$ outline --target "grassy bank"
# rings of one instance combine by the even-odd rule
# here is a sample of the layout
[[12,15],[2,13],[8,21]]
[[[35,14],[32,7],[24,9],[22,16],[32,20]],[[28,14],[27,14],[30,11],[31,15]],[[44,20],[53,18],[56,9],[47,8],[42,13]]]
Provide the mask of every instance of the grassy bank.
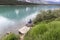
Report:
[[51,11],[53,10],[49,10],[47,11],[41,11],[41,13],[39,13],[34,21],[35,26],[25,35],[24,40],[60,40],[60,10],[55,10]]
[[60,40],[60,21],[54,21],[52,22],[46,23],[42,23],[38,24],[29,31],[25,36],[25,40]]
[[20,39],[19,35],[17,35],[13,33],[9,33],[9,34],[4,35],[1,40],[20,40]]

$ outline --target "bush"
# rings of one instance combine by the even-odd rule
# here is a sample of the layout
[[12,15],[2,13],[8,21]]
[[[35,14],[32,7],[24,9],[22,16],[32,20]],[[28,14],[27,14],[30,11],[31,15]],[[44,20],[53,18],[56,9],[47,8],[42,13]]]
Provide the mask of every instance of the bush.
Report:
[[52,20],[50,19],[54,20],[59,17],[60,17],[60,10],[56,10],[50,11],[52,10],[49,10],[45,11],[41,11],[36,17],[34,21],[34,23],[36,23],[46,20]]
[[32,28],[25,36],[24,40],[60,40],[60,21],[55,21],[51,22],[47,23],[49,24],[41,23]]
[[60,21],[60,17],[58,18],[56,18],[55,21]]
[[47,30],[46,24],[40,23],[42,24],[39,24],[32,28],[25,36],[25,40],[36,40],[36,37],[39,37],[39,35],[43,35],[48,29]]
[[2,38],[2,40],[19,40],[19,36],[12,33],[11,33],[7,35]]
[[43,35],[41,36],[41,40],[60,40],[60,30],[56,29],[57,30],[51,30],[47,32]]
[[60,28],[60,21],[54,21],[47,24],[47,25],[49,29],[54,29],[52,30],[59,28]]

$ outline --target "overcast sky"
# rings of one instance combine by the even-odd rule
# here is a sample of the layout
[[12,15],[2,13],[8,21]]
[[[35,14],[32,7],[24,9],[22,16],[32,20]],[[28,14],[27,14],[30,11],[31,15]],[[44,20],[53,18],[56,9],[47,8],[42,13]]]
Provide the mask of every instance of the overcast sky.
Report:
[[[28,2],[33,1],[37,1],[35,2],[39,1],[37,2],[42,1],[49,1],[56,2],[60,2],[60,0],[24,0]],[[20,1],[22,0],[18,0]]]
[[[51,1],[56,2],[60,2],[60,0],[40,0],[43,1]],[[25,0],[28,1],[29,3],[29,0]],[[36,0],[36,1],[37,1],[38,0]]]
[[60,2],[60,0],[44,0],[47,1],[51,1],[56,2]]

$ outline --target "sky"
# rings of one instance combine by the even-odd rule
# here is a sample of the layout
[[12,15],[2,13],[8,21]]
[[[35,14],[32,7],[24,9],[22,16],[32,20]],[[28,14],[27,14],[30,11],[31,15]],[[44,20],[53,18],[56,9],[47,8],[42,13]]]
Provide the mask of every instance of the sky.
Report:
[[47,1],[58,2],[60,2],[60,0],[44,0]]
[[[60,2],[60,0],[41,0],[44,1],[49,1],[56,2]],[[31,1],[27,0],[25,1],[29,2]]]
[[[49,1],[56,2],[60,2],[60,0],[35,0],[36,2],[39,1]],[[26,0],[24,1],[30,2],[33,0]]]
[[29,2],[31,1],[27,0],[25,1]]

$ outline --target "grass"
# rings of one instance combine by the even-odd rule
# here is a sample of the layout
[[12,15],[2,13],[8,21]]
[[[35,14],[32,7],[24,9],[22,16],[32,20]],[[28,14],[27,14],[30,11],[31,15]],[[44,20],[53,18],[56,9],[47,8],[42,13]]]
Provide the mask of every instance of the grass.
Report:
[[[46,26],[45,28],[46,24],[41,24],[43,23],[39,24],[34,27],[27,33],[25,38],[27,38],[24,40],[36,40],[36,36],[37,38],[40,34],[42,34],[40,35],[45,34],[43,33],[47,31],[47,27]],[[41,26],[41,27],[40,28],[40,26]],[[38,34],[38,32],[39,32],[39,33]],[[32,38],[31,39],[31,37],[32,37]]]
[[60,8],[59,10],[55,10],[51,11],[52,10],[43,11],[39,14],[37,16],[35,20],[34,19],[35,26],[25,35],[24,40],[60,40]]
[[24,40],[60,40],[60,21],[54,21],[47,24],[43,23],[37,25],[30,30],[25,36]]
[[1,39],[3,40],[19,40],[19,36],[14,34],[15,33],[11,33],[7,35],[6,35]]

